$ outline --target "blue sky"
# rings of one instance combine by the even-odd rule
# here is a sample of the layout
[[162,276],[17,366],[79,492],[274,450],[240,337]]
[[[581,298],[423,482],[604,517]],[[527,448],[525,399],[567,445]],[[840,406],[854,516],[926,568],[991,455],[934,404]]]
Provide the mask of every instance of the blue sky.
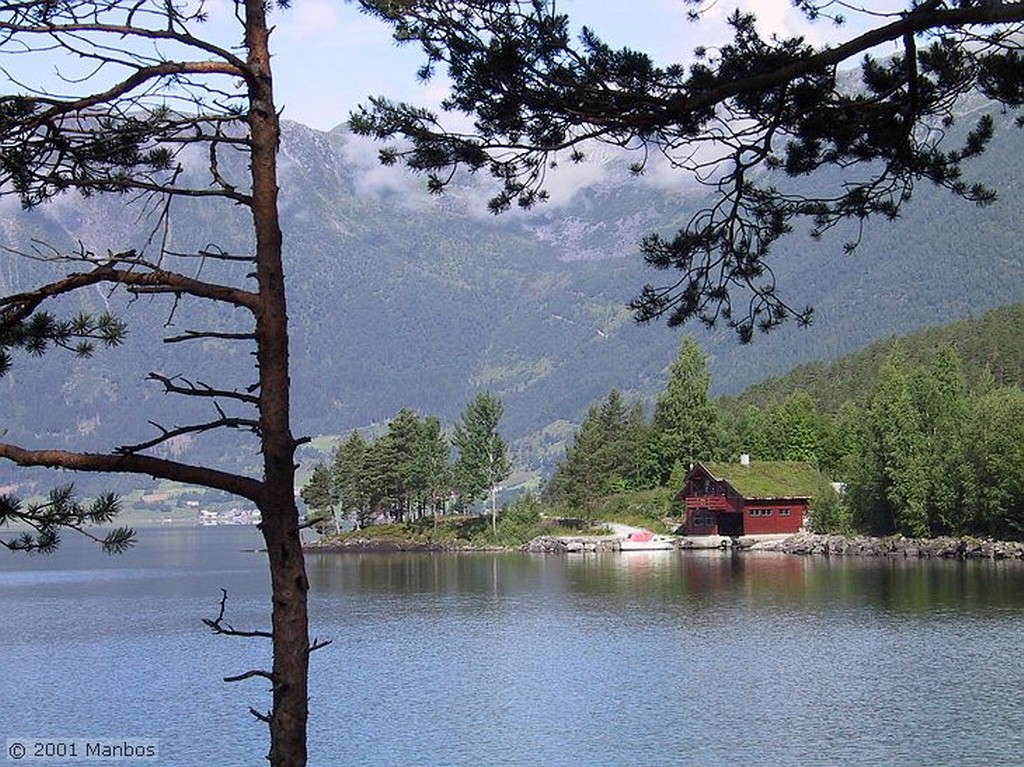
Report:
[[[397,48],[384,24],[359,12],[354,3],[335,0],[294,0],[291,8],[277,13],[273,38],[276,94],[286,117],[325,130],[345,121],[352,108],[372,94],[384,94],[393,98],[427,104],[436,103],[439,84],[427,87],[416,81],[415,72],[422,59],[414,47]],[[614,47],[627,46],[647,51],[660,63],[685,62],[696,45],[712,45],[727,39],[722,21],[735,7],[754,10],[766,31],[782,34],[801,34],[818,43],[835,33],[827,21],[810,25],[792,8],[789,0],[716,0],[710,3],[706,18],[696,25],[687,21],[683,0],[559,0],[557,9],[568,14],[576,26],[588,25]],[[902,5],[895,0],[873,0],[873,11]],[[215,0],[226,11],[224,0]]]

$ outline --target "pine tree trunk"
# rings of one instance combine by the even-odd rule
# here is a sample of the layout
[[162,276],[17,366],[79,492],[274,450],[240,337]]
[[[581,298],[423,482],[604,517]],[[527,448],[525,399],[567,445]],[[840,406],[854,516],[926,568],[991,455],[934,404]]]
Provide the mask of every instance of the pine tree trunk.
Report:
[[264,514],[263,532],[267,547],[271,573],[273,611],[272,616],[273,648],[273,706],[269,722],[270,738],[269,763],[275,767],[304,767],[307,757],[308,690],[307,685],[309,649],[307,607],[308,586],[297,524],[291,524],[287,518],[293,514],[295,505],[291,503],[291,508],[268,509]]
[[255,74],[249,83],[252,190],[252,210],[256,240],[256,271],[261,306],[256,325],[257,351],[260,383],[259,400],[264,476],[264,496],[260,508],[263,517],[262,530],[268,553],[272,587],[273,677],[273,707],[269,718],[270,740],[269,762],[275,767],[304,767],[307,759],[308,680],[309,646],[307,603],[308,583],[298,529],[298,512],[294,496],[294,453],[296,444],[290,430],[288,333],[276,169],[281,127],[273,98],[266,13],[263,0],[246,0],[246,29],[249,64]]

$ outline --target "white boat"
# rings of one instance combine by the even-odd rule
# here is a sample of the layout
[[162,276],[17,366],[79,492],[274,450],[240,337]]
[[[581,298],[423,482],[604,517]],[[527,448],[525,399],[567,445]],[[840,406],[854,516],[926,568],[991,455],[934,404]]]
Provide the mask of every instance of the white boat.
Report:
[[648,530],[637,530],[629,533],[625,538],[620,541],[619,551],[639,551],[668,550],[676,548],[676,541],[673,537],[657,535]]

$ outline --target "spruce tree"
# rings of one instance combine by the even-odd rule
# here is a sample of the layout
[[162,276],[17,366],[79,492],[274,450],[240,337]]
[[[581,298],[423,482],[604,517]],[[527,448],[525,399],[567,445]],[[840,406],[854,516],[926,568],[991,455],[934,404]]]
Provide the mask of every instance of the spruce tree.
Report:
[[846,482],[854,475],[864,441],[865,417],[861,408],[852,401],[846,401],[840,407],[838,411],[825,419],[820,468],[825,475],[837,481]]
[[612,389],[605,401],[591,406],[566,450],[566,456],[557,468],[547,493],[556,495],[558,501],[566,504],[589,519],[597,501],[615,494],[655,486],[660,480],[660,468],[656,455],[651,453],[651,436],[643,404],[639,401],[628,407],[619,389]]
[[607,495],[625,490],[627,485],[625,476],[628,459],[626,452],[629,448],[627,440],[628,422],[628,408],[620,390],[613,388],[599,408],[598,417],[601,440],[596,453],[596,467],[602,478],[602,494]]
[[660,471],[658,455],[651,425],[648,421],[644,404],[640,401],[636,401],[630,410],[625,441],[627,446],[628,463],[625,469],[625,474],[630,488],[636,490],[648,489],[659,485]]
[[451,445],[437,416],[429,415],[420,425],[420,437],[416,452],[415,465],[416,485],[420,494],[420,502],[429,510],[435,519],[444,511],[444,504],[451,488]]
[[301,499],[313,513],[321,513],[330,510],[337,499],[334,493],[333,483],[331,473],[325,464],[321,462],[316,464],[309,480],[301,491]]
[[564,499],[572,509],[582,513],[585,518],[590,518],[594,502],[609,493],[607,468],[602,461],[602,450],[605,444],[605,434],[603,426],[602,409],[599,405],[592,405],[573,437],[572,444],[567,447],[565,458],[561,465],[560,486]]
[[405,481],[401,473],[402,456],[390,434],[386,433],[372,443],[367,454],[367,479],[370,497],[371,515],[375,517],[382,513],[394,521],[401,521],[404,511],[401,502]]
[[413,509],[413,499],[425,493],[427,480],[425,476],[418,471],[418,460],[421,442],[421,424],[415,412],[408,408],[404,408],[389,422],[388,433],[381,439],[387,441],[393,463],[391,475],[392,502],[395,510],[395,517],[399,520],[406,520]]
[[712,460],[717,456],[719,443],[718,416],[717,408],[709,395],[711,379],[703,352],[693,337],[685,336],[676,358],[670,366],[666,389],[656,399],[653,421],[653,430],[657,440],[662,481],[666,481],[675,463],[680,460],[687,468],[698,461]]
[[733,454],[747,454],[754,460],[772,460],[776,458],[771,442],[769,425],[771,421],[770,416],[757,406],[749,405],[734,424],[735,435],[733,449]]

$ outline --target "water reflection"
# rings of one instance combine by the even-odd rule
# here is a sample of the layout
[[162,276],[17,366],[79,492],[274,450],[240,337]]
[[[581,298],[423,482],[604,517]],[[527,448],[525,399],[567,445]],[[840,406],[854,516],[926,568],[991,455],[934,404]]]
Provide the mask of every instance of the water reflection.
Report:
[[740,553],[716,550],[705,552],[639,552],[573,556],[505,554],[313,554],[307,562],[313,594],[386,594],[390,598],[456,595],[498,598],[603,597],[606,608],[615,609],[623,600],[640,598],[699,609],[707,602],[802,610],[834,609],[862,609],[911,614],[917,612],[962,611],[987,613],[1020,610],[1024,605],[1024,565],[1016,562],[973,562],[890,559],[796,557],[777,554]]
[[306,558],[312,592],[357,593],[386,593],[390,595],[447,594],[486,594],[499,595],[522,592],[535,586],[543,588],[547,580],[544,574],[561,569],[544,567],[544,559],[515,554],[495,554],[349,553],[314,553]]
[[[345,725],[358,742],[387,741],[389,752],[367,755],[347,739],[331,747],[332,758],[351,764],[429,764],[428,753],[452,764],[839,764],[950,763],[1000,764],[997,742],[1005,755],[1024,748],[1022,710],[1009,703],[1016,685],[1024,683],[1024,667],[1009,661],[1024,635],[1024,569],[1017,563],[966,563],[808,558],[714,551],[562,556],[492,555],[318,555],[309,562],[315,620],[343,626],[342,661],[317,682],[325,689],[373,690],[371,701],[358,706],[332,699],[328,719]],[[723,712],[744,727],[744,738],[723,737]],[[405,712],[393,728],[388,722],[394,710]]]

